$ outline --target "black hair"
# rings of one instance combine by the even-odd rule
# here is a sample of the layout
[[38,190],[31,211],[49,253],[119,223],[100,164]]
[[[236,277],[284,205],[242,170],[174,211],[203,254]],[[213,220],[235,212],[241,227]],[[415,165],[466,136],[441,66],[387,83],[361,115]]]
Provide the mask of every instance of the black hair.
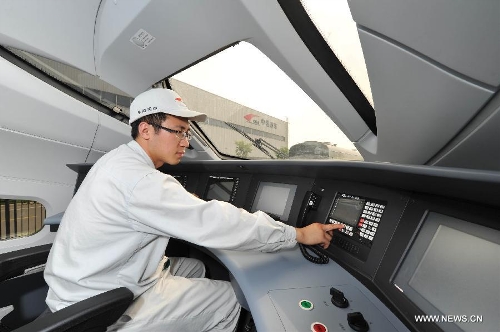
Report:
[[132,129],[131,130],[131,135],[134,140],[137,138],[138,134],[138,128],[140,123],[143,122],[153,125],[156,134],[158,133],[160,129],[156,126],[161,126],[162,123],[167,119],[168,115],[168,114],[160,112],[158,113],[157,113],[146,115],[138,119],[131,124]]

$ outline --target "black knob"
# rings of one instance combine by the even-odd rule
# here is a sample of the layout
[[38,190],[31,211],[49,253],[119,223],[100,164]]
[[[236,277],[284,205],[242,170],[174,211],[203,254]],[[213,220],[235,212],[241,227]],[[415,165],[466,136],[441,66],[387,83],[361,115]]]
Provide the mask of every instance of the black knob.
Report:
[[332,304],[340,308],[347,308],[349,305],[349,301],[344,297],[344,293],[341,291],[333,287],[331,287],[330,290],[330,295],[332,295],[331,300]]
[[356,331],[361,332],[366,332],[369,330],[369,326],[363,316],[360,312],[356,312],[352,313],[349,313],[347,316],[348,323],[351,328]]

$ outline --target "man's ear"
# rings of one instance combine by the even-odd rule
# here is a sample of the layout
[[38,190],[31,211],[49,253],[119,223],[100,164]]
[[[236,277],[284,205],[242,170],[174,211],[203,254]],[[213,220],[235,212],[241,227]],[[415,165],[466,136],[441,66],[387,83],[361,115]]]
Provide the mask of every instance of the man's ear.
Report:
[[141,122],[138,127],[138,134],[142,139],[149,140],[154,130],[147,122]]

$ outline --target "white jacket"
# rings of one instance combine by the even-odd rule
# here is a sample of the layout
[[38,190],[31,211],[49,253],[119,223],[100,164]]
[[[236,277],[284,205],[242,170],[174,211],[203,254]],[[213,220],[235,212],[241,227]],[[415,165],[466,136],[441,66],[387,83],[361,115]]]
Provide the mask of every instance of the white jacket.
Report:
[[296,233],[294,228],[274,220],[262,212],[251,213],[227,203],[214,200],[207,202],[198,198],[186,191],[176,179],[155,169],[151,160],[137,142],[132,141],[108,153],[95,163],[66,210],[47,261],[44,278],[50,287],[46,301],[51,311],[56,311],[74,303],[106,291],[123,286],[131,290],[136,298],[155,284],[163,267],[161,262],[170,237],[182,239],[209,248],[244,250],[257,250],[270,252],[296,245]]

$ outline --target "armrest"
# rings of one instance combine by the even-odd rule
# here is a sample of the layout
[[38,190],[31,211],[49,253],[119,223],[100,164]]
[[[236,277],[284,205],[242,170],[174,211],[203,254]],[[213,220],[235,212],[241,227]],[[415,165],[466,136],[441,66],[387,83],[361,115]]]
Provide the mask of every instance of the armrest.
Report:
[[59,225],[65,212],[65,211],[58,213],[49,217],[45,218],[43,222],[43,225]]
[[71,332],[86,331],[106,331],[106,328],[116,322],[131,303],[133,299],[133,293],[125,287],[121,287],[95,296],[69,306],[54,313],[48,314],[18,329],[13,332],[29,332],[33,331],[46,332],[73,331]]
[[19,250],[3,254],[0,254],[0,282],[24,274],[25,269],[46,263],[52,244],[48,244],[46,245],[38,246]]

